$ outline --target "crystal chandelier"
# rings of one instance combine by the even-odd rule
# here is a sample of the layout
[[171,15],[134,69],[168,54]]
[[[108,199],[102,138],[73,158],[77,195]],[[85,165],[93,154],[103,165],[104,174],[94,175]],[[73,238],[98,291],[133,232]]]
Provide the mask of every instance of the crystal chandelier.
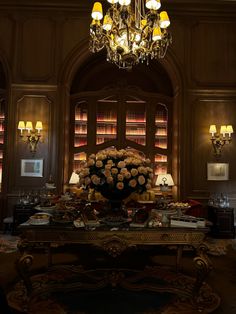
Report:
[[95,53],[104,48],[107,50],[107,61],[114,63],[120,68],[127,69],[131,69],[133,65],[145,62],[148,64],[150,59],[159,58],[163,58],[171,41],[171,34],[166,30],[170,24],[168,15],[166,11],[158,12],[158,10],[161,6],[160,0],[106,0],[111,4],[104,17],[103,14],[102,4],[99,2],[95,2],[92,11],[92,22],[90,26],[90,50]]

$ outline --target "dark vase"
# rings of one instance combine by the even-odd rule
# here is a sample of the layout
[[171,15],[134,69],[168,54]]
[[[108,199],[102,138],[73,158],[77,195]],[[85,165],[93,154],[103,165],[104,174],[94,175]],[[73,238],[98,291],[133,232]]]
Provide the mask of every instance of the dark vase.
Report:
[[131,191],[127,189],[122,190],[118,190],[114,189],[115,190],[106,189],[104,189],[99,192],[101,193],[103,197],[107,198],[108,200],[113,202],[114,200],[114,204],[116,201],[117,203],[120,202],[120,203],[131,194]]

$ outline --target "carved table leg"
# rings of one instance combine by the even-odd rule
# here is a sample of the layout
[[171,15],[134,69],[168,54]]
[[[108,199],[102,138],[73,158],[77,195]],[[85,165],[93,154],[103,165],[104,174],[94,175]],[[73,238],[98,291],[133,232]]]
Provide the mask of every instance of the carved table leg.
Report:
[[197,274],[195,283],[193,289],[193,296],[196,297],[198,296],[199,291],[207,276],[212,269],[212,264],[207,255],[208,248],[205,244],[201,244],[197,249],[198,257],[197,255],[194,259],[194,264],[197,270]]
[[176,271],[178,272],[182,270],[182,257],[183,247],[182,245],[178,245],[177,249],[176,264]]
[[23,281],[26,287],[28,295],[29,294],[32,292],[32,285],[29,274],[30,267],[32,266],[33,260],[33,256],[28,254],[25,254],[19,258],[16,262],[16,268],[19,275]]
[[23,241],[20,241],[18,245],[19,250],[21,254],[21,255],[18,260],[17,258],[15,265],[16,265],[17,274],[18,273],[20,277],[23,281],[26,287],[28,295],[32,292],[32,283],[30,279],[29,273],[33,262],[33,257],[32,255],[27,253],[26,251],[27,243]]

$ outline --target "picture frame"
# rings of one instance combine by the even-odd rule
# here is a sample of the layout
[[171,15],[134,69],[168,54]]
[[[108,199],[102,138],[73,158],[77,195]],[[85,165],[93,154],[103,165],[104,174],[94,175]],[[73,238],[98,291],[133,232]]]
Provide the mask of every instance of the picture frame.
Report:
[[28,177],[43,177],[43,159],[22,159],[21,162],[21,176]]
[[207,166],[207,180],[212,181],[222,181],[229,180],[229,164],[227,163],[208,163]]

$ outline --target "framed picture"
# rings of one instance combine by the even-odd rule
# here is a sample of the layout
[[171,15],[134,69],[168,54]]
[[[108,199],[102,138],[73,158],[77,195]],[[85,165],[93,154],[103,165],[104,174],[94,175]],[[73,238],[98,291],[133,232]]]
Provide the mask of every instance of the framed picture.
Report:
[[229,178],[229,164],[227,163],[208,163],[207,166],[207,180],[219,181],[228,180]]
[[43,177],[43,159],[22,159],[21,162],[21,176],[34,177]]

